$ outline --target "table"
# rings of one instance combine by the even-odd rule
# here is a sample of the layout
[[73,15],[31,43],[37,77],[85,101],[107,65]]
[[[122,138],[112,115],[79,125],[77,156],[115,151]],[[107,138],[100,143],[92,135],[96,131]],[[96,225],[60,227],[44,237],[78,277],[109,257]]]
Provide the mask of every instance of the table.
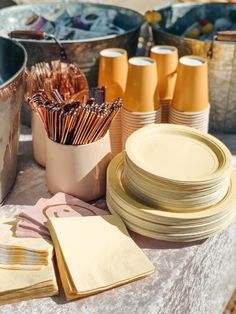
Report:
[[[132,233],[133,238],[154,264],[156,268],[155,273],[142,280],[93,296],[66,304],[62,291],[58,297],[38,299],[0,307],[0,313],[39,314],[55,314],[78,313],[95,314],[99,313],[108,314],[112,313],[119,314],[127,313],[144,314],[221,314],[236,286],[236,222],[222,233],[206,240],[189,244],[171,243],[149,239]],[[50,197],[45,180],[45,171],[34,162],[32,156],[32,148],[30,130],[26,127],[22,127],[20,142],[19,161],[18,165],[19,171],[15,186],[4,204],[0,209],[0,217],[8,217],[13,216],[20,212],[22,208],[35,204],[40,197]],[[236,135],[217,135],[232,151],[235,169],[236,169]],[[99,202],[98,206],[103,206],[103,202]]]

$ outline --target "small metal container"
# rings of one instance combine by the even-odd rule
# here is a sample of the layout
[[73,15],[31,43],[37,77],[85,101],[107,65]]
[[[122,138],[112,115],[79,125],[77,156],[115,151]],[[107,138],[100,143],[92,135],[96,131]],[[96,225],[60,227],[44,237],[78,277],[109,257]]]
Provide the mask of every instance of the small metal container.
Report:
[[190,3],[186,4],[176,4],[170,7],[165,8],[159,11],[162,16],[162,20],[160,24],[153,25],[153,36],[155,44],[173,45],[179,49],[180,56],[187,55],[197,55],[203,57],[208,57],[210,105],[211,105],[210,122],[210,129],[215,131],[229,133],[236,133],[236,95],[235,91],[236,85],[236,42],[232,41],[204,40],[187,38],[174,34],[173,29],[176,26],[183,31],[189,26],[198,20],[203,19],[209,16],[213,19],[220,18],[232,10],[236,11],[236,4],[228,3],[217,3],[197,4]]
[[17,162],[18,146],[20,126],[20,115],[24,92],[24,78],[27,56],[25,49],[18,43],[12,40],[0,37],[0,202],[1,204],[9,192],[15,180],[17,171]]

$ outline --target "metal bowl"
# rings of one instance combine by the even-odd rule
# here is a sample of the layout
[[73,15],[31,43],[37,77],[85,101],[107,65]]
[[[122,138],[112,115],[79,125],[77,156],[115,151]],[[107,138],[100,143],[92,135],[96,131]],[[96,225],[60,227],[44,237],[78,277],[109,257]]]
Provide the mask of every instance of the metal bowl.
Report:
[[179,50],[180,56],[191,54],[207,57],[212,48],[212,55],[209,59],[209,85],[211,112],[210,119],[210,129],[216,131],[228,133],[236,133],[236,92],[235,94],[236,83],[235,79],[236,75],[236,56],[235,52],[236,46],[236,42],[219,42],[215,41],[213,45],[212,40],[206,40],[192,39],[175,35],[174,30],[177,24],[180,32],[185,30],[189,26],[193,24],[198,19],[202,19],[208,16],[215,18],[221,17],[226,12],[232,9],[236,11],[236,4],[226,3],[191,4],[178,4],[163,9],[159,11],[163,17],[160,25],[153,25],[153,36],[155,44],[163,44],[176,46]]
[[[25,16],[26,12],[30,10],[40,15],[45,15],[50,12],[55,11],[55,9],[65,8],[71,12],[81,9],[90,10],[94,12],[101,10],[112,10],[116,12],[117,16],[117,25],[123,28],[126,31],[120,35],[111,35],[102,37],[98,37],[85,40],[64,40],[60,41],[67,54],[67,62],[77,62],[85,73],[90,86],[97,86],[99,52],[103,49],[113,47],[117,47],[126,49],[130,57],[136,53],[140,28],[143,22],[143,16],[135,11],[117,6],[91,3],[82,3],[56,3],[34,4],[13,6],[0,10],[0,19],[1,29],[7,31],[12,31],[21,28],[20,22]],[[36,63],[46,61],[46,62],[60,58],[60,51],[58,45],[52,40],[17,39],[26,49],[28,56],[28,67]],[[31,126],[31,115],[28,106],[24,105],[23,108],[22,120],[24,124]]]
[[[81,10],[89,10],[92,12],[111,10],[116,13],[116,25],[124,29],[125,30],[124,34],[118,35],[112,35],[87,39],[73,40],[64,40],[60,41],[65,50],[68,57],[68,62],[77,62],[85,73],[90,84],[94,86],[97,84],[98,60],[100,50],[110,47],[118,47],[126,49],[130,56],[134,55],[136,52],[140,28],[143,22],[143,16],[135,11],[117,6],[91,3],[47,3],[45,4],[35,4],[14,6],[0,10],[0,21],[3,30],[10,31],[21,28],[20,22],[28,11],[32,11],[39,15],[45,15],[57,9],[66,9],[70,12]],[[60,58],[59,50],[57,44],[52,40],[19,39],[19,41],[25,48],[28,54],[28,61],[27,66],[30,66],[38,62],[54,60]]]
[[18,145],[20,125],[20,116],[21,108],[24,92],[24,76],[27,59],[27,55],[25,50],[22,45],[12,40],[0,37],[0,117],[0,195],[0,203],[2,203],[14,183],[17,171],[17,161]]

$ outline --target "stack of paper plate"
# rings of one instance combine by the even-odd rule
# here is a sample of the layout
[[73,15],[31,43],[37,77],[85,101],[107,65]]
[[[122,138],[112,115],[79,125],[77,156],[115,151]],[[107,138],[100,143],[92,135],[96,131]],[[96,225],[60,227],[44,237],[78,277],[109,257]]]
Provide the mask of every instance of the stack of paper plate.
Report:
[[121,216],[130,229],[146,236],[169,241],[190,241],[205,238],[222,230],[231,223],[235,216],[236,198],[236,175],[231,176],[232,168],[230,152],[222,143],[213,137],[188,127],[163,124],[148,126],[132,134],[126,143],[126,152],[118,155],[111,163],[108,170],[107,191],[107,203],[111,212],[115,212]]
[[149,204],[169,209],[182,210],[182,209],[191,210],[207,207],[216,203],[224,197],[228,189],[232,168],[230,151],[219,141],[211,136],[207,136],[199,132],[194,129],[176,126],[163,125],[161,126],[155,125],[152,127],[142,129],[129,138],[126,144],[125,171],[124,179],[126,184],[133,193]]

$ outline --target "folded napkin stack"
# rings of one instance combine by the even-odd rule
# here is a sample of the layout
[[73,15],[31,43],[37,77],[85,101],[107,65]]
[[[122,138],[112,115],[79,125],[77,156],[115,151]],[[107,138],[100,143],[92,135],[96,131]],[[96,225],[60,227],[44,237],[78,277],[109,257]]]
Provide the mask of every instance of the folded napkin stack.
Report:
[[16,232],[17,237],[43,237],[50,240],[50,234],[48,230],[47,223],[48,218],[55,217],[68,217],[101,215],[105,215],[109,213],[107,212],[87,203],[84,202],[70,195],[63,193],[58,193],[51,198],[47,199],[41,198],[35,205],[24,210],[19,214]]
[[70,300],[87,296],[142,278],[154,271],[154,267],[142,251],[130,237],[128,232],[122,220],[116,215],[108,215],[104,216],[83,217],[65,218],[49,218],[48,225],[54,244],[60,275],[67,300]]
[[30,270],[16,270],[0,269],[0,305],[8,303],[12,303],[35,298],[46,297],[55,295],[58,293],[58,289],[55,275],[54,268],[52,262],[41,270],[32,271]]
[[10,303],[39,297],[50,296],[57,294],[58,290],[52,259],[53,248],[51,244],[42,238],[41,239],[37,238],[32,239],[26,238],[16,238],[14,232],[16,220],[12,219],[0,220],[0,279],[0,304]]
[[[72,196],[62,193],[58,193],[50,199],[40,199],[36,205],[22,211],[18,218],[16,233],[20,240],[39,241],[43,241],[47,244],[47,238],[53,241],[59,271],[66,298],[68,300],[85,297],[144,277],[153,272],[155,268],[142,251],[131,238],[122,220],[116,215],[112,215],[108,212],[86,203]],[[48,291],[54,291],[53,288]]]
[[33,270],[37,270],[49,265],[52,259],[53,247],[51,243],[47,241],[42,238],[17,238],[15,235],[15,226],[16,222],[14,219],[6,220],[0,220],[0,268],[13,269]]

